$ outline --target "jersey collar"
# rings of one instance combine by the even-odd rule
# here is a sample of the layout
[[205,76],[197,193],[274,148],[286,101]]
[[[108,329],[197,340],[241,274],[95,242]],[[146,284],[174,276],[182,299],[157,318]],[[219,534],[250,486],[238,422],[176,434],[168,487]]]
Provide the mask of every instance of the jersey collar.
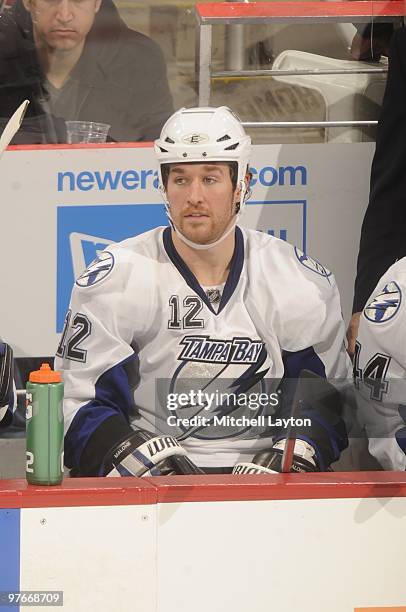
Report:
[[183,277],[186,283],[202,300],[213,314],[219,314],[226,305],[234,292],[238,283],[244,263],[244,241],[242,232],[239,227],[235,227],[235,246],[230,266],[230,271],[224,289],[217,313],[212,307],[205,292],[202,288],[194,275],[180,256],[176,250],[172,240],[171,228],[167,227],[163,233],[163,241],[165,250],[168,256]]

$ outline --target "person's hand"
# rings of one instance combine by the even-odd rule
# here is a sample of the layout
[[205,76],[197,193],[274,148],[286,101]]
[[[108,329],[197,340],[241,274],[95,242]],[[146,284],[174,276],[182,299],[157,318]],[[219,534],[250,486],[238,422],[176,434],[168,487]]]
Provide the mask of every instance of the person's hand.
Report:
[[187,455],[186,450],[180,445],[176,439],[168,435],[155,435],[150,432],[139,429],[131,433],[126,439],[122,440],[109,451],[106,457],[101,471],[103,476],[137,476],[141,477],[154,476],[204,474],[203,470],[196,466]]
[[354,355],[355,349],[355,344],[358,332],[359,323],[362,312],[357,312],[352,315],[350,322],[348,326],[346,335],[348,343],[347,351],[352,360]]
[[[250,463],[244,462],[237,463],[234,467],[232,473],[236,475],[245,474],[274,474],[283,472],[283,457],[285,446],[288,440],[282,439],[274,444],[271,449],[259,452],[254,457]],[[302,440],[296,440],[294,444],[294,449],[291,463],[287,470],[294,473],[311,472],[319,471],[315,456],[315,449],[311,444]]]

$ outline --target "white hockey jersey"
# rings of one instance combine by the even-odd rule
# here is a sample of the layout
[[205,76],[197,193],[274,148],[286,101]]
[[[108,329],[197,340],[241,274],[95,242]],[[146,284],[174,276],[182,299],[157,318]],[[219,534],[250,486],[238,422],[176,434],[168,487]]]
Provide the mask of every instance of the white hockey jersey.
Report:
[[[380,280],[368,301],[361,316],[354,360],[354,377],[355,385],[358,390],[357,399],[359,420],[365,428],[369,441],[369,450],[386,470],[405,470],[406,466],[406,327],[406,258],[402,258],[389,268]],[[405,453],[401,450],[402,443]]]
[[[207,295],[173,247],[170,228],[159,228],[111,246],[77,279],[54,367],[63,372],[65,387],[65,456],[68,467],[78,466],[83,449],[101,422],[116,413],[131,422],[133,426],[176,436],[199,466],[231,466],[238,460],[251,459],[254,452],[271,446],[269,423],[279,410],[276,389],[283,376],[296,377],[303,367],[329,378],[344,379],[350,377],[350,364],[344,346],[344,331],[339,298],[333,275],[320,264],[287,243],[257,231],[236,229],[236,246],[220,303],[214,309]],[[241,392],[248,396],[249,405],[241,403]]]

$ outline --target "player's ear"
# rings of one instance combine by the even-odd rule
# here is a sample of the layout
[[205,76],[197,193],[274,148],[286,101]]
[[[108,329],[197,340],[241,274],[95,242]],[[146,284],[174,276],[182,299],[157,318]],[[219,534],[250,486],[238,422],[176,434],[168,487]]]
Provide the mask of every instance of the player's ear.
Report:
[[241,197],[242,185],[242,181],[239,181],[234,193],[234,198],[235,214],[238,214],[240,210],[241,206]]
[[95,7],[95,12],[96,14],[99,10],[101,6],[102,0],[96,0]]

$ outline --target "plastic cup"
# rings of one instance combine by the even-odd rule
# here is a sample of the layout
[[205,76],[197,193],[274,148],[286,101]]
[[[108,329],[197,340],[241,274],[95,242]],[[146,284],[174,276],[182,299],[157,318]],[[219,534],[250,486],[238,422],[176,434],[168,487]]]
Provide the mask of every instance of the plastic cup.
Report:
[[69,144],[84,143],[102,143],[106,142],[108,132],[111,126],[109,124],[86,121],[66,121],[67,137],[67,141]]

